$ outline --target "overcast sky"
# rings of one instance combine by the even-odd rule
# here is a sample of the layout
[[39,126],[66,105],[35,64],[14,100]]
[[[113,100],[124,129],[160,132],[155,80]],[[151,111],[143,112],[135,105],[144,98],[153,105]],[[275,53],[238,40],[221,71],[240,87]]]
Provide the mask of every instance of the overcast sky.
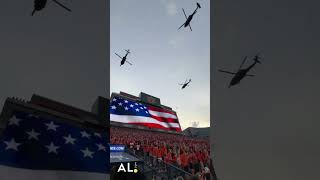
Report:
[[6,98],[14,96],[26,99],[30,99],[32,94],[34,93],[68,104],[87,110],[91,110],[91,105],[98,96],[109,96],[108,79],[109,72],[108,61],[108,55],[109,47],[107,47],[109,37],[107,1],[89,1],[85,0],[69,1],[61,1],[72,10],[72,14],[66,11],[51,1],[48,1],[47,7],[42,12],[36,12],[34,16],[30,16],[33,9],[33,0],[20,0],[16,1],[6,0],[2,0],[0,8],[0,20],[1,24],[0,37],[0,80],[1,84],[0,97],[1,110]]
[[[123,91],[138,96],[141,91],[160,98],[162,104],[172,107],[177,113],[183,129],[192,125],[192,122],[199,122],[199,127],[206,127],[210,126],[210,51],[210,1],[204,0],[198,1],[202,6],[192,20],[191,24],[193,31],[191,32],[188,27],[177,30],[186,20],[181,9],[184,8],[187,15],[191,14],[195,10],[197,1],[191,0],[111,0],[111,25],[110,44],[111,92],[116,92]],[[130,49],[131,53],[128,55],[128,59],[133,65],[126,64],[120,67],[120,59],[113,53],[117,53],[122,56],[125,54],[124,49]],[[178,83],[182,83],[189,78],[193,79],[190,86],[182,90]]]
[[[214,128],[215,150],[216,170],[221,180],[299,180],[303,179],[314,180],[319,179],[320,141],[320,114],[319,110],[320,104],[320,70],[320,58],[319,49],[320,27],[319,20],[320,14],[318,1],[309,1],[305,2],[294,0],[265,0],[261,1],[249,0],[215,0],[213,6],[214,15],[213,54],[214,67],[212,81],[214,86],[212,99]],[[227,87],[232,76],[217,72],[218,67],[230,70],[236,70],[245,55],[253,56],[258,50],[262,52],[262,64],[255,67],[251,73],[257,76],[245,78],[239,85],[229,89]],[[246,66],[253,62],[248,61]]]

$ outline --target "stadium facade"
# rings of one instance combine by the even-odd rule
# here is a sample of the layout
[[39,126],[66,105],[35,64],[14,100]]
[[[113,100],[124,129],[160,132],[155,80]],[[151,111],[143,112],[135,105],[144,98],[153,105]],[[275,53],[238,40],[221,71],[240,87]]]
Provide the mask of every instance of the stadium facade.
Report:
[[189,127],[184,130],[183,131],[182,133],[187,136],[195,137],[200,138],[205,138],[209,139],[210,127],[200,127],[202,128],[194,127]]

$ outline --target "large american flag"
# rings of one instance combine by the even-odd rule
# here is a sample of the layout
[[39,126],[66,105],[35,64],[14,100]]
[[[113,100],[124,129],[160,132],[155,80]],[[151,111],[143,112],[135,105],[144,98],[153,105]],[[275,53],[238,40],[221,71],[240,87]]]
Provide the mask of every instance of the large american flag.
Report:
[[160,108],[135,102],[121,97],[116,96],[111,100],[110,107],[110,120],[117,122],[133,124],[140,125],[152,128],[155,128],[167,130],[181,131],[181,129],[177,115],[174,112]]
[[7,126],[0,138],[0,180],[9,179],[48,179],[52,180],[69,179],[78,179],[82,180],[87,179],[106,179],[109,171],[109,158],[108,138],[106,134],[101,134],[85,129],[54,119],[50,119],[19,111],[14,113],[12,117],[8,122]]

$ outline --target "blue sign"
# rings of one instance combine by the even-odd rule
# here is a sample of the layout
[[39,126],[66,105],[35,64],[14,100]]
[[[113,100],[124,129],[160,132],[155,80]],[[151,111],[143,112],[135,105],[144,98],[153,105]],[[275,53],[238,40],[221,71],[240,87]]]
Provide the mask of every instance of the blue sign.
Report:
[[125,145],[111,144],[110,145],[110,152],[124,152],[125,148]]

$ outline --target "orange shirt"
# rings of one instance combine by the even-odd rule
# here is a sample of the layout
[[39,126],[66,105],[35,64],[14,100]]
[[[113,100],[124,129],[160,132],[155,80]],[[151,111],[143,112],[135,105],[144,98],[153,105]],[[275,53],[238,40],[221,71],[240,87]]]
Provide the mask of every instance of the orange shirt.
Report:
[[184,167],[188,166],[188,156],[184,153],[180,155],[181,163],[182,167]]
[[166,154],[165,159],[166,164],[167,163],[171,163],[172,159],[171,153],[167,153],[169,154]]

